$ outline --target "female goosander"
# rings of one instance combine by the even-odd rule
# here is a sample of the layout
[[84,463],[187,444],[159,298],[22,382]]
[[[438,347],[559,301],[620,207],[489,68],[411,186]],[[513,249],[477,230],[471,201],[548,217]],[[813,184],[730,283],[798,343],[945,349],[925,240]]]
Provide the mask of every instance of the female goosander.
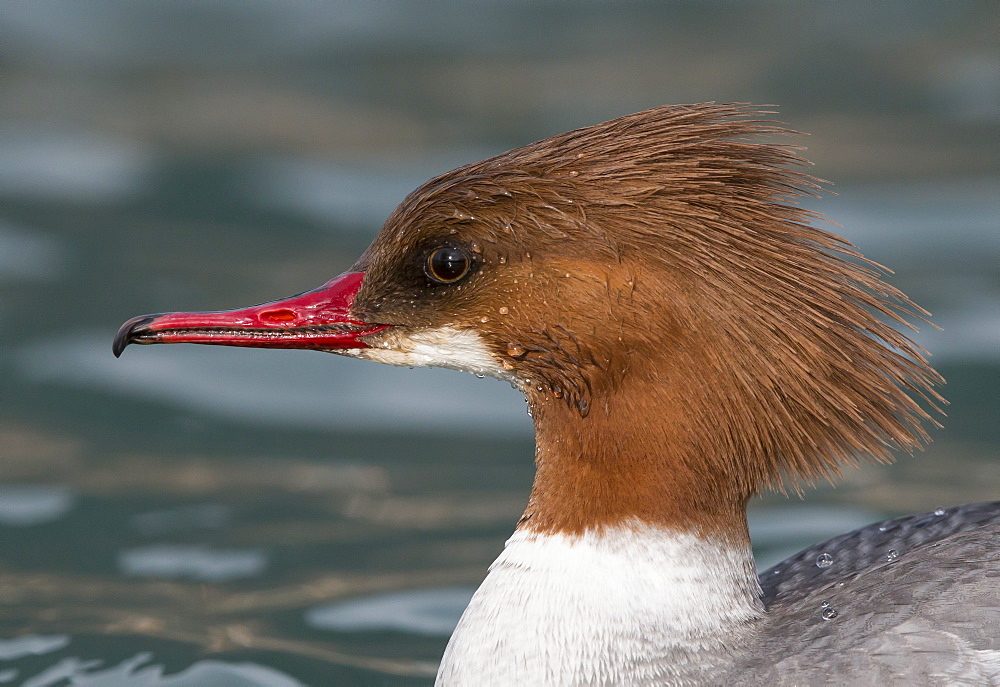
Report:
[[510,686],[726,684],[998,684],[1000,675],[1000,502],[967,506],[872,525],[808,549],[757,577],[745,515],[748,498],[766,488],[829,477],[861,455],[887,461],[893,448],[911,451],[928,439],[922,426],[941,399],[932,387],[942,381],[910,340],[885,322],[925,315],[843,240],[809,225],[814,216],[790,201],[817,190],[816,179],[788,167],[803,163],[788,148],[755,140],[781,131],[744,106],[699,105],[657,108],[547,139],[438,176],[406,197],[354,268],[313,291],[263,305],[225,312],[160,314],[131,319],[113,343],[116,356],[130,343],[194,343],[321,350],[396,365],[449,367],[507,380],[524,392],[536,427],[536,477],[525,513],[458,624],[439,667],[437,685]]

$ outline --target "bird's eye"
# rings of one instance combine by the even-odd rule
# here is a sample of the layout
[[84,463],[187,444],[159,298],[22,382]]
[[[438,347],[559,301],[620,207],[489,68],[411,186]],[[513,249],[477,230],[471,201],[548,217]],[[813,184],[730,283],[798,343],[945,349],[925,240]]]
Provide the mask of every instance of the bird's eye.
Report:
[[439,283],[452,283],[461,279],[469,272],[471,261],[467,253],[457,247],[445,246],[436,249],[429,254],[425,267],[425,272],[428,278]]

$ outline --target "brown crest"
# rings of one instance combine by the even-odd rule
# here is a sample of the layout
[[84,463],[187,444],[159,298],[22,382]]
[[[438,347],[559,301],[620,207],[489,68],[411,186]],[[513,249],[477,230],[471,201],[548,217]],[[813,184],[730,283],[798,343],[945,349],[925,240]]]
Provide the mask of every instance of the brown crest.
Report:
[[[794,202],[819,190],[819,181],[805,173],[794,147],[763,141],[788,132],[748,106],[703,104],[657,108],[556,136],[450,172],[427,183],[402,202],[361,264],[369,273],[360,302],[377,321],[424,326],[443,324],[474,329],[522,380],[536,416],[539,472],[527,517],[544,529],[573,529],[634,517],[680,523],[743,507],[748,496],[787,477],[812,481],[863,455],[887,461],[893,448],[912,450],[928,439],[921,423],[933,421],[926,410],[944,401],[932,388],[944,380],[926,363],[924,352],[894,327],[927,314],[879,277],[883,269],[863,258],[849,243],[812,225],[818,218]],[[413,304],[421,292],[392,294],[389,276],[402,254],[429,240],[450,236],[475,245],[483,265],[461,289],[439,297],[434,310],[393,306],[405,296]],[[494,317],[498,303],[510,316]]]

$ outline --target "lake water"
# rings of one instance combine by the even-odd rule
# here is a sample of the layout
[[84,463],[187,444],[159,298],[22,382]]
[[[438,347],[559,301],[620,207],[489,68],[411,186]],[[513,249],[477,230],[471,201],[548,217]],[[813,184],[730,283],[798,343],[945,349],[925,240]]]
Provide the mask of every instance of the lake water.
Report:
[[0,5],[0,644],[0,684],[59,687],[242,685],[427,685],[456,619],[522,511],[533,475],[531,425],[522,398],[505,384],[448,371],[389,368],[316,353],[189,347],[131,348],[117,361],[109,348],[118,324],[138,313],[237,307],[303,291],[349,267],[405,193],[436,172],[554,133],[665,102],[724,100],[782,103],[782,118],[805,132],[817,175],[837,180],[836,194],[812,202],[870,257],[897,271],[891,282],[931,311],[942,332],[926,327],[915,336],[947,379],[948,416],[928,451],[890,465],[847,470],[843,481],[795,496],[768,495],[752,503],[751,524],[759,565],[765,567],[807,544],[887,516],[1000,497],[1000,68],[995,48],[1000,20],[995,2],[889,2],[838,10],[816,3],[588,3],[575,11],[558,2],[326,3],[209,2],[132,4],[40,1]]

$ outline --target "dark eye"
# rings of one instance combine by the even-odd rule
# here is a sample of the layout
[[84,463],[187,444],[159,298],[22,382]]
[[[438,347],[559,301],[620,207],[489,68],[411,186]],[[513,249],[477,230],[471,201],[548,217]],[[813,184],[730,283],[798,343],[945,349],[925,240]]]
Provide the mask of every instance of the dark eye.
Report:
[[452,283],[458,281],[469,272],[471,262],[467,253],[457,247],[445,246],[436,249],[429,254],[425,267],[425,273],[432,280],[439,283]]

